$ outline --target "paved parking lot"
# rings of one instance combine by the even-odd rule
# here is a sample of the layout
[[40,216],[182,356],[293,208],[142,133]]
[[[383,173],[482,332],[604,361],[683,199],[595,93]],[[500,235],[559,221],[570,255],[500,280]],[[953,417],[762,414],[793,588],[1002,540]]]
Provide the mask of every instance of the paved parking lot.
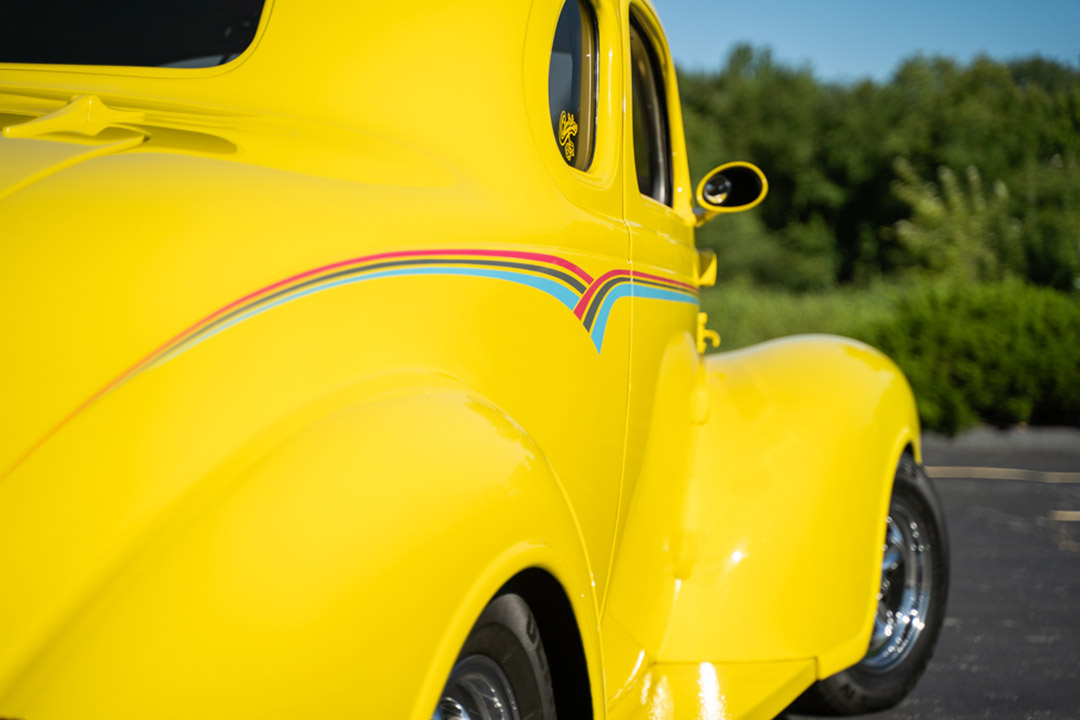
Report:
[[[879,720],[946,720],[991,719],[1060,720],[1080,718],[1080,432],[1073,430],[1025,429],[1008,431],[977,430],[952,441],[928,436],[923,457],[944,504],[951,544],[952,582],[945,626],[933,661],[914,693],[894,710],[864,717]],[[781,719],[795,720],[805,716],[786,714]]]

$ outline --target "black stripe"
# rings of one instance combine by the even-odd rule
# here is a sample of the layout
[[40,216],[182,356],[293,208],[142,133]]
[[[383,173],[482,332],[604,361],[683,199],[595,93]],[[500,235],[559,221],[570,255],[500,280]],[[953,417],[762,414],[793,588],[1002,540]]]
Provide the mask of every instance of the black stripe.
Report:
[[660,282],[637,278],[638,277],[629,278],[622,276],[608,281],[600,288],[590,301],[589,308],[583,320],[586,330],[591,330],[596,314],[605,296],[614,286],[623,282],[630,282],[636,284],[646,285],[668,290],[684,290],[683,288],[677,287]]
[[591,300],[588,310],[583,320],[586,330],[590,331],[597,312],[604,297],[615,286],[622,283],[631,282],[631,278],[624,276],[619,276],[605,282],[600,288]]
[[666,284],[661,282],[638,279],[636,278],[632,281],[637,284],[647,285],[669,290],[687,293],[690,293],[691,291],[679,285]]

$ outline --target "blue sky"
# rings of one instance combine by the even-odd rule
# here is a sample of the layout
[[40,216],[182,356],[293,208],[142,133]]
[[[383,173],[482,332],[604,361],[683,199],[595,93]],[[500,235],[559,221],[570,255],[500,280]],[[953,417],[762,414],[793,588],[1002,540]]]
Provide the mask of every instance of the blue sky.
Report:
[[808,63],[821,79],[840,81],[869,77],[887,81],[898,61],[915,53],[940,54],[968,61],[981,52],[1002,60],[1036,53],[1076,66],[1080,57],[1080,0],[910,0],[886,2],[866,0],[653,0],[670,42],[676,63],[685,68],[718,69],[733,44],[743,41],[772,48],[775,59],[797,65]]

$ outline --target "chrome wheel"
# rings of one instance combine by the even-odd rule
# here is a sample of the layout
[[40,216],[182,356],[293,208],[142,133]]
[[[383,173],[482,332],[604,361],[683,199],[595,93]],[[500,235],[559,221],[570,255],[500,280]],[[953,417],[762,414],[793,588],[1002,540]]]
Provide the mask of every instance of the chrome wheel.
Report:
[[433,716],[433,720],[519,720],[518,708],[514,694],[506,675],[495,661],[483,655],[470,655],[460,660],[452,671]]
[[931,539],[926,520],[922,518],[916,508],[903,497],[893,496],[886,525],[886,532],[877,609],[869,651],[858,667],[872,673],[887,673],[901,663],[909,653],[925,628],[933,591],[934,563]]

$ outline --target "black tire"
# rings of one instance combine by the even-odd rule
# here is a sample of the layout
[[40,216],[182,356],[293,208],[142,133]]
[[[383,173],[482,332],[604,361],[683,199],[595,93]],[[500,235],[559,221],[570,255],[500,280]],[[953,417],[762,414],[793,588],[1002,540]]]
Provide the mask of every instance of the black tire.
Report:
[[[518,594],[504,593],[492,600],[480,615],[465,641],[440,697],[432,720],[458,720],[463,708],[473,720],[556,720],[555,702],[550,670],[535,620],[527,604]],[[498,698],[496,703],[483,701],[482,694]]]
[[[816,683],[796,702],[797,711],[839,715],[857,714],[881,710],[896,705],[913,689],[932,656],[945,615],[949,577],[949,555],[946,531],[940,501],[925,473],[909,453],[904,453],[898,465],[886,528],[885,557],[882,568],[882,586],[875,629],[867,655],[856,665]],[[895,622],[892,634],[886,634],[884,618],[896,618],[901,609],[900,618],[912,616],[912,610],[925,619],[921,630],[915,623]],[[913,583],[910,567],[920,567],[924,583]],[[896,549],[901,558],[900,565],[892,565],[890,551]],[[925,603],[919,604],[920,595],[912,586],[926,589]],[[902,530],[902,543],[893,542]],[[896,580],[904,580],[898,592]]]

